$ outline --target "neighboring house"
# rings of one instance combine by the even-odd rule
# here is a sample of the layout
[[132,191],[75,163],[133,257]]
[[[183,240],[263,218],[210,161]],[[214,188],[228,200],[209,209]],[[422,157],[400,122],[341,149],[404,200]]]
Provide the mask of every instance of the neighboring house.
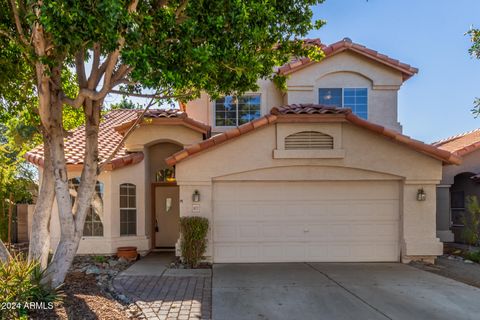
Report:
[[[259,80],[259,90],[237,97],[222,97],[213,101],[205,94],[178,110],[152,110],[127,139],[121,151],[100,176],[95,199],[85,225],[85,235],[80,244],[79,253],[112,254],[118,246],[133,245],[143,252],[156,248],[179,248],[179,216],[199,215],[210,219],[210,231],[206,259],[215,262],[353,261],[409,261],[413,259],[432,260],[442,253],[442,244],[436,236],[435,220],[436,186],[441,181],[443,164],[460,164],[460,159],[448,152],[404,136],[397,118],[397,92],[404,81],[416,73],[417,69],[345,39],[330,46],[323,46],[327,58],[318,63],[302,58],[279,68],[278,72],[288,75],[288,90],[282,93],[268,80]],[[119,110],[108,113],[100,131],[100,158],[105,159],[137,117],[138,111]],[[65,143],[73,196],[81,169],[83,128],[78,128]],[[27,159],[41,167],[43,161],[41,147],[27,153]],[[58,239],[58,214],[53,214],[51,228],[54,247]]]
[[466,209],[466,197],[471,196],[477,196],[480,200],[480,128],[473,131],[464,133],[437,142],[432,145],[452,153],[463,158],[462,165],[456,166],[448,165],[443,168],[443,174],[441,182],[437,187],[437,235],[443,242],[463,242],[462,232],[463,228],[463,219]]

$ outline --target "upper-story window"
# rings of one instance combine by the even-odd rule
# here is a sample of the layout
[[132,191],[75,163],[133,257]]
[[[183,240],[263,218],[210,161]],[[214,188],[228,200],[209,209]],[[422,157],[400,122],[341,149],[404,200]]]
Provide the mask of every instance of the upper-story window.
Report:
[[249,95],[237,96],[227,96],[217,99],[214,104],[215,126],[220,127],[225,127],[238,126],[258,118],[261,116],[260,106],[261,106],[260,94],[247,94]]
[[354,114],[366,120],[368,116],[368,92],[367,88],[319,88],[319,103],[325,105],[348,108],[350,108]]
[[[95,192],[90,206],[88,209],[84,225],[83,236],[92,236],[103,237],[103,225],[102,221],[103,213],[103,202],[104,186],[102,182],[96,181]],[[69,188],[72,205],[74,205],[80,183],[80,178],[76,177],[69,180]]]

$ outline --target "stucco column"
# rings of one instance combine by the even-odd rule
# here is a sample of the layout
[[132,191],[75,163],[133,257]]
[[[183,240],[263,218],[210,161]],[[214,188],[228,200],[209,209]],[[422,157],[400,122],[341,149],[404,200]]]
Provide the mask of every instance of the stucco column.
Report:
[[[427,185],[422,183],[406,181],[403,187],[403,200],[402,231],[403,235],[401,247],[402,262],[407,263],[412,260],[425,260],[433,262],[436,256],[443,254],[443,245],[436,236],[436,184],[431,184]],[[417,194],[419,189],[423,189],[426,194],[426,201],[417,201]]]
[[437,236],[441,241],[446,242],[454,242],[454,235],[450,228],[451,224],[450,205],[450,185],[438,185],[436,190],[437,196],[437,214],[436,216]]

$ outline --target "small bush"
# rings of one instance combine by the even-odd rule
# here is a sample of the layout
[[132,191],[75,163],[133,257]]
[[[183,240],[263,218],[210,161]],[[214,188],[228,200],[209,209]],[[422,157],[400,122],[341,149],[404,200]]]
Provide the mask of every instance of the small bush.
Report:
[[480,238],[479,230],[480,222],[480,206],[478,200],[476,196],[469,196],[466,198],[467,202],[467,209],[465,215],[462,219],[462,223],[465,225],[462,232],[462,236],[465,242],[470,245],[478,245]]
[[193,217],[184,217],[180,218],[180,222],[182,235],[181,251],[184,262],[192,268],[196,268],[203,257],[206,250],[207,242],[206,238],[209,226],[208,218],[191,216]]
[[469,251],[464,254],[464,258],[475,262],[480,263],[480,251],[472,251],[474,252]]
[[7,263],[0,263],[0,301],[6,305],[7,307],[0,310],[0,319],[26,319],[28,310],[27,304],[34,303],[44,303],[45,308],[52,306],[54,301],[58,300],[59,296],[55,290],[51,290],[42,285],[41,281],[44,275],[40,270],[40,265],[36,262],[29,262],[19,255],[14,257]]
[[102,263],[107,262],[107,258],[105,256],[101,256],[97,255],[98,256],[93,256],[93,260],[97,263]]

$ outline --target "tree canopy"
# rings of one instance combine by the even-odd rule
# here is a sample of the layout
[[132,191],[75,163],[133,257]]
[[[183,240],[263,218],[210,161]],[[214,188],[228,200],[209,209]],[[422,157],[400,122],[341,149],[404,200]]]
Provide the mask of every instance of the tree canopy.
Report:
[[[472,43],[470,48],[469,49],[469,54],[473,57],[477,59],[480,59],[480,29],[475,28],[471,28],[467,33],[470,37]],[[474,106],[472,110],[471,110],[473,114],[476,118],[480,115],[480,98],[476,97],[474,100]]]
[[[279,87],[285,87],[285,78],[277,76],[274,70],[294,57],[308,57],[316,61],[324,56],[321,49],[300,40],[312,29],[321,27],[324,21],[314,21],[311,7],[324,0],[195,0],[0,0],[0,92],[3,109],[0,116],[8,118],[12,110],[28,110],[25,116],[30,117],[43,138],[44,154],[41,192],[34,212],[30,257],[41,261],[43,268],[48,259],[50,214],[55,198],[59,214],[61,238],[48,268],[49,282],[54,288],[62,282],[72,261],[82,235],[84,221],[94,193],[96,180],[104,165],[98,157],[98,131],[104,100],[109,93],[186,101],[197,96],[203,91],[214,97],[223,94],[237,94],[256,89],[258,78],[272,78]],[[80,185],[72,208],[67,177],[64,144],[65,131],[79,119],[83,121],[86,133],[83,163]]]

